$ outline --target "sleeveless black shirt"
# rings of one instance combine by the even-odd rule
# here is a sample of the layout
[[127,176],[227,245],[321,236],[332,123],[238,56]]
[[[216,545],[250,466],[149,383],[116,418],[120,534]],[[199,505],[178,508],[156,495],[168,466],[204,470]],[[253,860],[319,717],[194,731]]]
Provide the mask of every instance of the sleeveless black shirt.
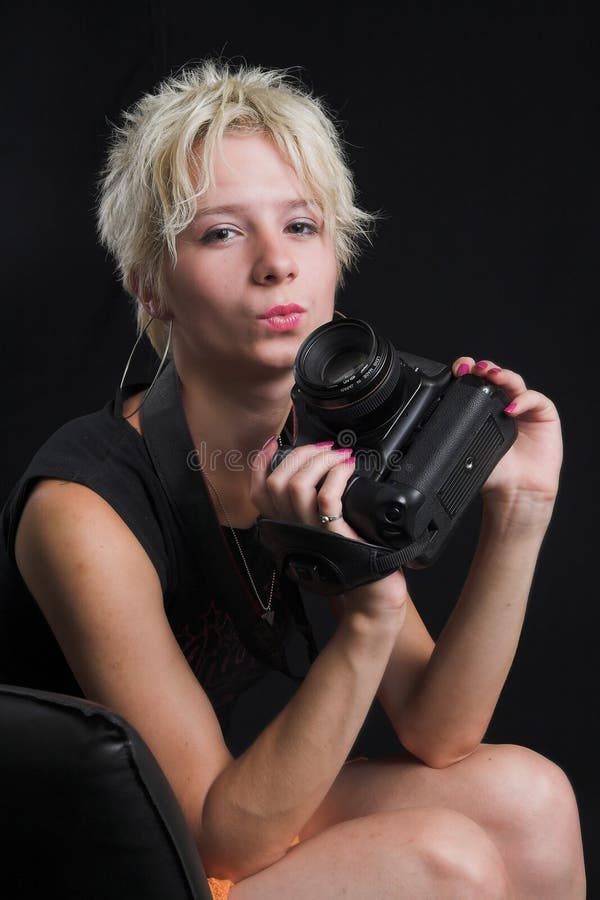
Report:
[[[261,618],[262,610],[250,586],[230,529],[223,526],[224,543],[222,564],[234,567],[239,575],[239,594],[233,606],[224,604],[221,587],[211,575],[203,555],[203,534],[182,534],[182,523],[165,491],[142,436],[122,417],[120,396],[99,410],[66,423],[39,449],[9,495],[2,512],[0,527],[0,678],[1,682],[78,695],[82,693],[51,631],[19,573],[14,556],[15,533],[25,504],[38,479],[53,478],[86,485],[111,505],[143,546],[158,574],[163,593],[166,614],[174,634],[195,675],[209,697],[224,727],[233,702],[272,667],[289,674],[284,648],[298,625],[309,642],[311,659],[316,651],[296,584],[278,574],[271,599],[275,617],[272,627]],[[273,572],[273,560],[256,539],[256,528],[235,529],[260,596],[268,599]],[[190,461],[194,459],[194,448],[189,440]],[[257,627],[248,630],[248,620]],[[199,470],[194,475],[203,481]],[[235,613],[239,602],[240,617]]]

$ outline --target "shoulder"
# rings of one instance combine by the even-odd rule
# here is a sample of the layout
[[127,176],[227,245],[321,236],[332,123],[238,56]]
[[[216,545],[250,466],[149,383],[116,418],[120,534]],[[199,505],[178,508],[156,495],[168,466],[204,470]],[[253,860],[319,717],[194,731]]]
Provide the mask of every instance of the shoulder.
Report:
[[9,557],[13,559],[16,536],[23,515],[27,508],[29,520],[39,514],[49,520],[56,517],[72,523],[86,516],[105,521],[109,516],[118,528],[126,528],[143,547],[157,569],[164,592],[168,593],[174,570],[173,523],[169,508],[141,436],[123,419],[115,415],[110,403],[98,411],[70,420],[57,429],[35,454],[8,499],[2,515],[3,538]]
[[33,488],[24,507],[15,536],[15,558],[20,569],[36,569],[41,573],[45,566],[57,571],[69,570],[81,577],[84,572],[96,568],[96,562],[103,559],[117,567],[130,559],[138,568],[140,580],[144,577],[156,581],[156,571],[135,535],[111,505],[97,493],[83,484],[51,478],[39,479]]
[[83,622],[115,632],[111,621],[124,623],[127,613],[162,609],[162,590],[156,570],[136,537],[106,501],[84,485],[45,478],[35,486],[26,504],[18,526],[15,541],[15,562],[31,594],[37,602],[61,644],[65,632],[80,633]]
[[52,477],[40,478],[31,489],[20,520],[25,520],[36,523],[41,528],[51,533],[55,527],[67,527],[77,532],[81,525],[91,525],[96,523],[104,528],[119,530],[126,528],[121,518],[110,504],[96,492],[83,484]]

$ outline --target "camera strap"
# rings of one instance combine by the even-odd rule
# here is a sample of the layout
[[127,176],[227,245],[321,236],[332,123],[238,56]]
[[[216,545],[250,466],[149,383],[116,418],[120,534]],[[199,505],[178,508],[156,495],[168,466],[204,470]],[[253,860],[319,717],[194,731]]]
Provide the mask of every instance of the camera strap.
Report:
[[438,532],[428,530],[424,536],[400,549],[394,549],[345,537],[321,528],[260,517],[257,523],[259,539],[272,554],[279,571],[304,588],[316,594],[333,595],[382,579],[421,554]]
[[[143,438],[157,475],[160,480],[189,551],[189,558],[194,559],[202,575],[201,581],[216,586],[220,604],[229,613],[244,644],[257,657],[295,680],[300,681],[304,675],[297,675],[290,671],[280,633],[261,617],[257,603],[241,573],[220,525],[208,490],[194,461],[196,453],[183,410],[178,376],[173,362],[167,365],[141,408]],[[308,659],[312,661],[318,652],[312,630],[301,599],[290,594],[287,600],[296,627],[306,642]],[[182,565],[177,573],[183,594],[196,589],[197,573]]]

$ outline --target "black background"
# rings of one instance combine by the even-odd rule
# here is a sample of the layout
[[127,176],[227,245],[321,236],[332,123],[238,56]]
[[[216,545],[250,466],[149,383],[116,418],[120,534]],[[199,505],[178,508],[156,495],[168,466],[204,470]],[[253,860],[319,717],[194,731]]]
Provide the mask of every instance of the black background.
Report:
[[[445,362],[460,354],[485,357],[523,373],[529,384],[554,398],[564,427],[565,461],[555,515],[543,546],[519,650],[487,736],[488,740],[526,744],[563,766],[575,788],[581,808],[591,898],[600,896],[600,873],[593,843],[597,832],[597,574],[597,398],[596,329],[592,323],[598,275],[598,40],[590,5],[545,3],[459,4],[416,2],[347,8],[338,5],[207,5],[178,0],[168,3],[132,1],[120,4],[30,3],[5,14],[1,48],[3,97],[2,178],[3,215],[3,349],[5,394],[0,503],[38,445],[65,420],[100,407],[113,394],[135,335],[131,309],[115,278],[112,262],[96,244],[94,215],[95,183],[110,125],[124,108],[168,74],[207,55],[269,67],[290,67],[338,114],[364,208],[385,212],[377,238],[347,282],[339,308],[368,319],[402,349]],[[479,511],[476,503],[442,559],[429,570],[410,574],[412,593],[431,631],[437,634],[460,588],[476,538]],[[385,724],[374,714],[358,743],[371,753],[392,746]],[[256,727],[259,706],[246,710],[238,728]]]

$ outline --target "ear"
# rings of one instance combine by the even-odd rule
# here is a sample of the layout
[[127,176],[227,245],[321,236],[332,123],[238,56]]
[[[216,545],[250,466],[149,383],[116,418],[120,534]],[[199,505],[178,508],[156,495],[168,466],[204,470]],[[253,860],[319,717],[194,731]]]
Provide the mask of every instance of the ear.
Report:
[[164,314],[161,312],[160,303],[151,291],[147,287],[143,287],[138,274],[137,273],[131,277],[131,284],[133,291],[141,304],[147,313],[154,318],[164,318]]

